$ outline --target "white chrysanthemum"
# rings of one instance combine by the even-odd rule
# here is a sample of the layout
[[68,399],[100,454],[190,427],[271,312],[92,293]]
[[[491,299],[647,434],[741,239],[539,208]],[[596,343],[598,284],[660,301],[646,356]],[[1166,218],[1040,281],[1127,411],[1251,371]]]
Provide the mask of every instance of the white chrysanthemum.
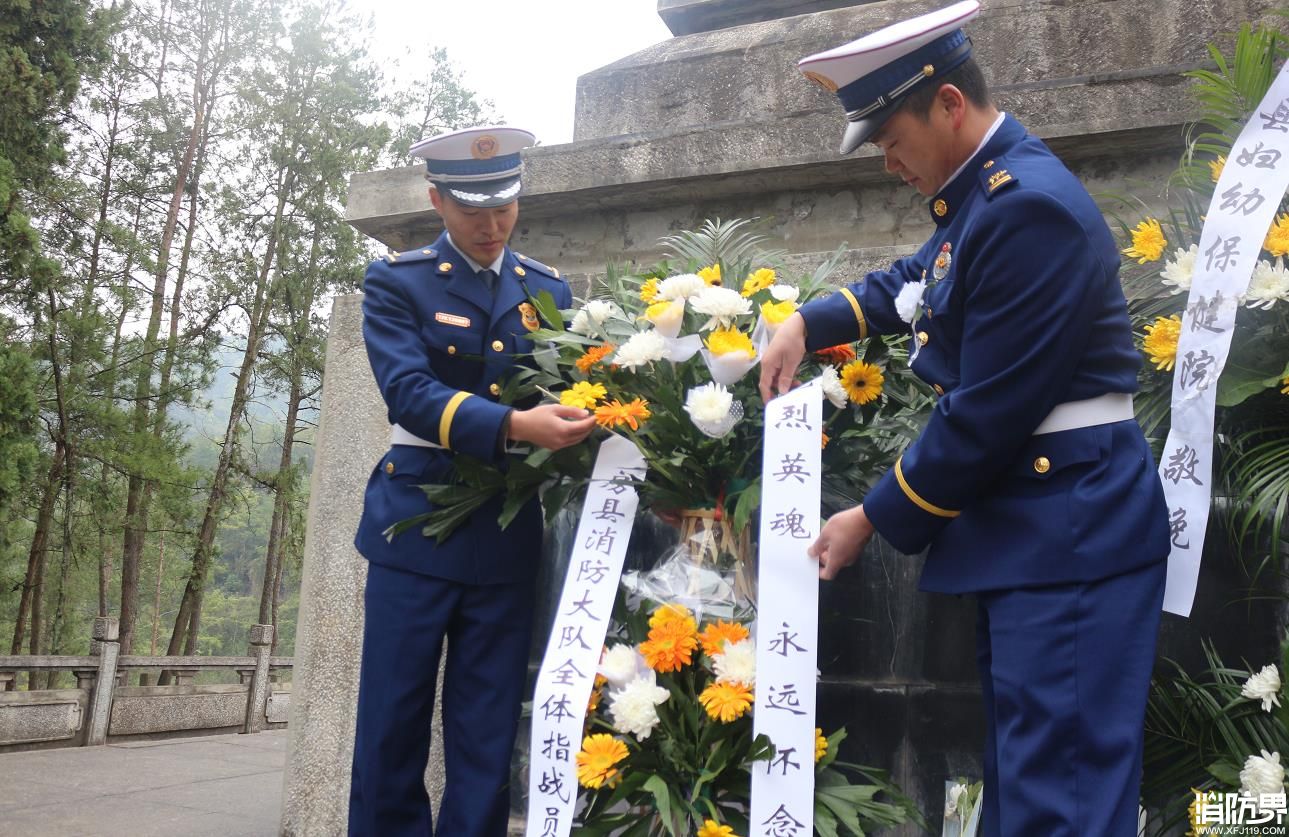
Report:
[[687,299],[696,295],[708,287],[707,283],[700,277],[695,274],[682,274],[664,279],[658,285],[655,301]]
[[592,300],[576,312],[569,328],[573,332],[584,335],[590,335],[594,329],[602,326],[604,322],[610,319],[625,319],[625,314],[617,304],[606,300]]
[[1173,287],[1173,293],[1188,293],[1192,284],[1195,262],[1199,252],[1198,244],[1193,244],[1187,249],[1179,248],[1175,250],[1174,257],[1166,263],[1160,274],[1162,284]]
[[666,688],[658,686],[652,681],[642,677],[629,682],[620,689],[610,691],[609,696],[610,704],[608,711],[613,720],[613,727],[617,732],[634,734],[638,740],[647,739],[659,721],[656,707],[667,700],[670,693]]
[[797,287],[788,285],[777,284],[770,287],[771,296],[777,301],[781,302],[786,301],[791,301],[796,302],[799,297],[800,291]]
[[689,389],[684,408],[694,421],[711,424],[722,422],[729,415],[733,401],[733,395],[726,387],[718,383],[710,383]]
[[1278,670],[1274,665],[1268,664],[1260,671],[1250,676],[1242,687],[1241,694],[1251,700],[1261,700],[1263,711],[1270,712],[1273,706],[1280,706],[1279,694],[1281,687],[1281,681]]
[[907,323],[913,322],[921,305],[926,285],[925,281],[918,281],[914,282],[906,282],[898,294],[894,302],[897,314]]
[[752,313],[751,300],[742,296],[738,291],[718,286],[709,286],[690,299],[689,304],[694,311],[708,315],[711,319],[703,326],[703,330],[722,325],[728,325],[736,317]]
[[632,336],[622,346],[618,348],[612,359],[613,363],[628,369],[632,369],[668,357],[668,348],[666,340],[662,335],[653,330],[649,330]]
[[834,406],[840,409],[846,406],[848,399],[848,395],[840,380],[838,372],[831,364],[823,367],[820,379],[824,395]]
[[1280,762],[1279,752],[1272,753],[1262,750],[1260,756],[1254,755],[1248,757],[1243,768],[1240,772],[1241,793],[1256,797],[1262,794],[1280,794],[1285,792],[1284,782],[1286,773]]
[[959,783],[952,786],[949,790],[947,794],[945,813],[945,819],[951,819],[958,816],[958,808],[959,802],[963,795],[967,792],[967,788],[965,784]]
[[749,638],[735,642],[725,641],[722,653],[713,657],[713,666],[719,683],[740,683],[750,688],[755,685],[756,653],[753,641]]
[[1285,268],[1281,259],[1277,259],[1273,265],[1270,261],[1260,260],[1254,269],[1251,281],[1243,301],[1248,307],[1268,309],[1277,301],[1289,301],[1289,269]]
[[640,677],[647,677],[652,680],[653,671],[648,665],[645,659],[634,646],[626,644],[617,644],[605,651],[598,667],[598,673],[604,677],[612,688],[620,688]]

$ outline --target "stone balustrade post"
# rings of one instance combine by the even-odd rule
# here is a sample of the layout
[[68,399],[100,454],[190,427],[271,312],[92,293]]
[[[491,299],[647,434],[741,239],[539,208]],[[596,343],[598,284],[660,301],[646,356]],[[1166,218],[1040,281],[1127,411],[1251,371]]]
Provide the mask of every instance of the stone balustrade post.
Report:
[[[99,668],[93,680],[89,705],[89,722],[86,727],[85,744],[92,746],[106,744],[115,686],[117,682],[117,665],[120,653],[118,619],[100,616],[95,618],[92,636],[91,653],[99,658]],[[78,683],[85,682],[78,672]]]
[[270,666],[274,629],[273,625],[252,625],[249,634],[249,655],[254,658],[256,663],[248,692],[243,733],[255,733],[263,730],[266,725],[267,702],[270,690]]
[[190,669],[175,669],[171,671],[174,681],[174,685],[183,686],[191,686],[196,677],[200,669],[192,668]]
[[11,690],[15,677],[15,672],[11,671],[0,671],[0,692]]
[[76,669],[72,671],[76,681],[76,689],[93,691],[98,672],[98,669]]

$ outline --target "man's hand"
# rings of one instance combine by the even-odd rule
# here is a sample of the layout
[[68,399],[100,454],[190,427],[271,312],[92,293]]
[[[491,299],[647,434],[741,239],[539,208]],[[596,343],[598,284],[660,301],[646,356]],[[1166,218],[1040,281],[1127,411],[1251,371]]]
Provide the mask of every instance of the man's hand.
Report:
[[777,395],[781,395],[793,389],[795,375],[805,353],[806,326],[804,320],[799,313],[793,313],[778,329],[765,350],[761,360],[760,390],[763,400],[767,402]]
[[819,577],[824,580],[833,580],[842,569],[856,562],[874,533],[874,529],[861,505],[832,516],[825,524],[816,540],[808,550],[808,556],[819,559],[820,565]]
[[587,437],[595,426],[594,416],[579,408],[554,404],[545,404],[526,410],[516,410],[511,413],[508,437],[512,440],[531,443],[551,450],[558,450],[581,442]]

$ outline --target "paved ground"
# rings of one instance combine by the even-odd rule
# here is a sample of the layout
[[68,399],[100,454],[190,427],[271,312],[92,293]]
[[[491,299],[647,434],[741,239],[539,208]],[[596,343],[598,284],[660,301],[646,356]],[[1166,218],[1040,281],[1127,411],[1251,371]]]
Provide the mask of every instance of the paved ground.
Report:
[[91,835],[95,837],[145,837],[179,835],[186,837],[270,837],[277,834],[282,795],[282,780],[288,731],[278,730],[249,735],[227,735],[15,753],[0,754],[0,834],[52,837]]

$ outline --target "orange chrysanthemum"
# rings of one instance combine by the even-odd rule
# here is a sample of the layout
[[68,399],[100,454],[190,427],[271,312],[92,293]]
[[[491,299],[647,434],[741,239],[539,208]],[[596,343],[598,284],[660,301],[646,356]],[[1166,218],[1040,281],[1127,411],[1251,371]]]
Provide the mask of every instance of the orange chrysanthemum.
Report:
[[616,349],[616,345],[607,343],[600,346],[591,347],[580,357],[575,362],[576,367],[585,375],[589,376],[591,368],[596,364],[599,363]]
[[720,620],[705,626],[699,637],[705,654],[712,657],[722,653],[725,641],[736,642],[749,638],[750,633],[746,627],[739,623]]
[[613,428],[626,424],[633,430],[638,430],[641,423],[651,417],[647,401],[637,398],[629,402],[625,403],[615,400],[596,408],[595,413],[596,422],[602,428]]
[[753,700],[753,693],[746,685],[736,682],[724,683],[715,681],[700,694],[699,700],[710,718],[727,724],[743,716],[751,707]]
[[582,749],[576,756],[578,782],[583,786],[592,789],[598,789],[607,783],[611,788],[620,780],[621,774],[616,765],[628,756],[628,749],[624,743],[610,734],[595,734],[584,738]]
[[825,433],[821,433],[821,450],[826,448],[830,441],[830,437]]
[[852,345],[848,344],[843,344],[821,349],[814,353],[820,358],[831,365],[840,366],[850,362],[856,358],[856,352]]
[[679,618],[659,623],[649,631],[648,639],[639,646],[639,651],[645,658],[647,664],[654,670],[661,673],[678,671],[684,666],[690,664],[699,643],[695,624],[692,618]]
[[587,714],[589,715],[597,709],[602,697],[603,689],[608,680],[602,675],[598,674],[594,678],[594,683],[588,703]]

